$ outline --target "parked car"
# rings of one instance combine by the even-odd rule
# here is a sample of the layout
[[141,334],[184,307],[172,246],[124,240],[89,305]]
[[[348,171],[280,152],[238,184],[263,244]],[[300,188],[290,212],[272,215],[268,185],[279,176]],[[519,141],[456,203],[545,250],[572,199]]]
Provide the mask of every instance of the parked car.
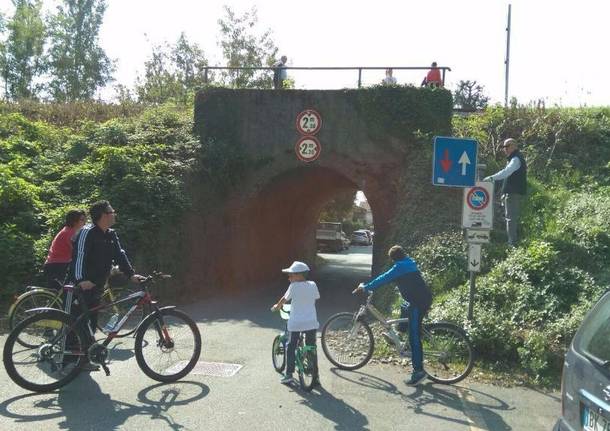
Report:
[[574,337],[565,358],[562,377],[561,393],[562,401],[561,416],[555,426],[553,431],[605,431],[610,430],[610,292],[607,292],[586,316]]
[[351,238],[351,243],[357,245],[370,245],[371,243],[370,239],[366,232],[363,230],[357,230],[352,233]]

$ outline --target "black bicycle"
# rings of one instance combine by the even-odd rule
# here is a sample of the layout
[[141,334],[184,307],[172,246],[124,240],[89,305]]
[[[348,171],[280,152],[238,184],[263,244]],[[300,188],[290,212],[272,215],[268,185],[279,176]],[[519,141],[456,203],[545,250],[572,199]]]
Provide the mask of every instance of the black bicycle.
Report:
[[[161,382],[173,382],[187,375],[194,367],[200,357],[201,347],[201,336],[197,325],[190,317],[173,306],[158,307],[147,288],[157,280],[170,277],[160,273],[154,273],[139,283],[138,291],[116,301],[87,309],[79,287],[66,286],[66,290],[73,293],[85,310],[76,319],[67,312],[51,308],[41,308],[30,310],[32,315],[21,322],[11,331],[4,346],[3,361],[8,375],[16,384],[25,389],[37,392],[53,391],[67,384],[77,376],[85,362],[101,366],[107,375],[111,375],[108,366],[110,357],[108,346],[136,310],[144,308],[145,316],[136,331],[134,347],[137,364],[148,377]],[[119,319],[104,339],[92,342],[94,332],[88,323],[90,313],[127,303],[131,305]]]

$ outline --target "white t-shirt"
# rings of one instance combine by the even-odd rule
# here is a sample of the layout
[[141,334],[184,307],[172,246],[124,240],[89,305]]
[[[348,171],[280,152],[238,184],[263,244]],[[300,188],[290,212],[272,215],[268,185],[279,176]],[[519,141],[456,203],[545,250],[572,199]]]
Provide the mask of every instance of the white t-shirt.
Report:
[[299,281],[290,284],[284,296],[287,301],[291,301],[291,307],[290,316],[288,322],[288,330],[292,332],[297,331],[305,331],[319,328],[319,323],[317,320],[317,315],[315,306],[315,302],[320,296],[316,283],[312,281]]

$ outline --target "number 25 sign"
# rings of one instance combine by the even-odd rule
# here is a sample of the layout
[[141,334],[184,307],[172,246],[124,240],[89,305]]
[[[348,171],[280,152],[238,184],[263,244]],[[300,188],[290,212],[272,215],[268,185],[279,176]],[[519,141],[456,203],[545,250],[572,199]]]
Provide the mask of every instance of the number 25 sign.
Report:
[[295,151],[297,156],[301,161],[306,162],[310,162],[315,160],[319,157],[321,150],[321,145],[319,141],[315,137],[311,136],[304,136],[295,144]]

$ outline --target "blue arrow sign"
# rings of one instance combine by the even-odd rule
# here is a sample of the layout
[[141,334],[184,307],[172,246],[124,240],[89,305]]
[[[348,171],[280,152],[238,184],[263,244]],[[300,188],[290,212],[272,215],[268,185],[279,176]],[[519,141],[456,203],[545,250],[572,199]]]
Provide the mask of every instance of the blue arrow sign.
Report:
[[434,137],[433,175],[432,180],[433,185],[452,187],[471,187],[475,185],[478,147],[478,142],[473,139],[469,139],[446,137]]

